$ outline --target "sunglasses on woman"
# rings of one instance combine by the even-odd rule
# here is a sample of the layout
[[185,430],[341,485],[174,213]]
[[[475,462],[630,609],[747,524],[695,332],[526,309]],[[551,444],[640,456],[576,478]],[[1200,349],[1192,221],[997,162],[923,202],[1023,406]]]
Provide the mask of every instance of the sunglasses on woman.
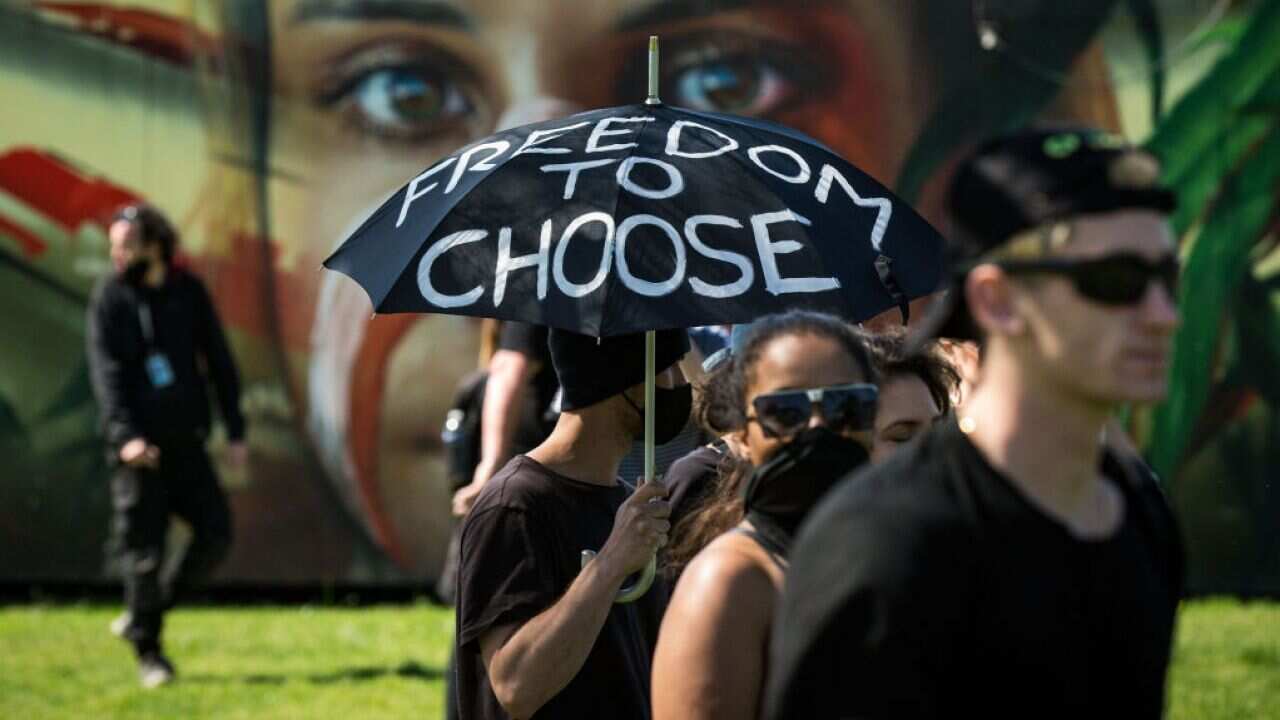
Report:
[[766,436],[774,438],[788,438],[804,430],[811,420],[815,407],[819,407],[825,426],[836,432],[869,430],[873,428],[878,404],[878,387],[872,384],[859,384],[783,391],[759,395],[751,401],[756,415],[747,417],[748,422],[758,422]]
[[1171,298],[1176,298],[1179,272],[1179,263],[1175,256],[1170,255],[1154,263],[1136,254],[1122,253],[1091,260],[1046,259],[1038,260],[1010,260],[997,263],[1009,274],[1024,274],[1043,273],[1061,275],[1069,278],[1080,295],[1101,304],[1113,306],[1135,305],[1144,298],[1151,281],[1159,281]]

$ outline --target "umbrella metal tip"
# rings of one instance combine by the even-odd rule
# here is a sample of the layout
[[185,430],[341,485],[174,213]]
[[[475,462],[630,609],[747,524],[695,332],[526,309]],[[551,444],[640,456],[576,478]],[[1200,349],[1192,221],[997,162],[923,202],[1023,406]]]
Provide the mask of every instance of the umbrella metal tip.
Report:
[[658,47],[658,35],[649,35],[649,51],[657,51]]

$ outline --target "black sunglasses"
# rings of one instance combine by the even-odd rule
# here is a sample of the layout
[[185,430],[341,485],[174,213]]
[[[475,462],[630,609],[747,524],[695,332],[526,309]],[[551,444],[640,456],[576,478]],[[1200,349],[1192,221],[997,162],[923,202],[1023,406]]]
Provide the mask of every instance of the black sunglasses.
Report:
[[1134,305],[1141,301],[1153,279],[1159,281],[1171,298],[1177,299],[1179,262],[1172,254],[1157,262],[1151,262],[1136,254],[1123,253],[1092,260],[1047,259],[1039,260],[1015,260],[1001,261],[997,264],[1010,274],[1050,273],[1068,277],[1081,295],[1102,304],[1115,306]]
[[783,391],[759,395],[751,402],[756,414],[747,418],[748,422],[757,421],[767,437],[786,438],[796,435],[809,424],[815,406],[820,406],[825,425],[833,431],[860,431],[873,429],[878,403],[878,387],[872,384],[859,384]]

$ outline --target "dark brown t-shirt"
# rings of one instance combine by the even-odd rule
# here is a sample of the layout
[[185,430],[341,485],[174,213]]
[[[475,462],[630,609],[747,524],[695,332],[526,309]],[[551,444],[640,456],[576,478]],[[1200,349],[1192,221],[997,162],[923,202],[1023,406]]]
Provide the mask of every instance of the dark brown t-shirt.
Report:
[[[600,550],[610,534],[617,509],[631,492],[622,484],[606,487],[576,481],[552,472],[530,458],[520,454],[486,484],[462,528],[457,625],[458,652],[457,687],[460,715],[463,720],[487,720],[509,717],[494,696],[480,652],[479,638],[490,629],[531,619],[557,602],[579,573],[581,550]],[[633,603],[613,606],[584,665],[572,681],[535,714],[535,718],[611,718],[643,720],[649,718],[649,682],[651,658],[668,590],[659,579],[647,594]]]

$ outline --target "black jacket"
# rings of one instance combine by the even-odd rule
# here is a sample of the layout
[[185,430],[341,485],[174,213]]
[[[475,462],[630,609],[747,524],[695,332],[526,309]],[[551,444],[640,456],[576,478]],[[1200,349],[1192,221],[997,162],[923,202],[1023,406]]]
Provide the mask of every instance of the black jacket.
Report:
[[[207,385],[212,380],[229,440],[243,439],[245,422],[239,406],[239,378],[209,295],[197,277],[179,268],[170,268],[160,288],[134,287],[113,274],[99,282],[90,300],[87,322],[88,358],[93,389],[100,409],[103,432],[111,452],[136,436],[160,445],[203,441],[208,435],[210,412]],[[154,388],[146,369],[147,357],[155,352],[163,353],[172,369],[173,383],[162,389]],[[144,318],[149,310],[152,328],[150,343],[144,332]]]

